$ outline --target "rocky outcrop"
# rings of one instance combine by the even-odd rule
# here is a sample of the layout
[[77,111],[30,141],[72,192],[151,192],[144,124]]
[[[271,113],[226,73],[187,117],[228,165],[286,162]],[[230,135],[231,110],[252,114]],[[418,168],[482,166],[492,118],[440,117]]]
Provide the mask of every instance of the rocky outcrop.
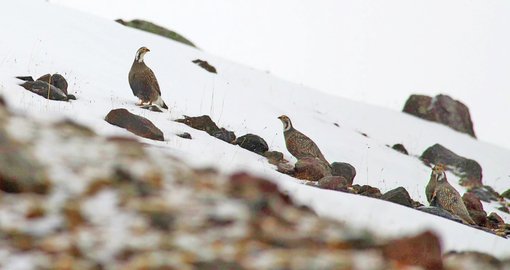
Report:
[[217,71],[215,67],[211,65],[206,61],[199,59],[195,59],[197,60],[193,60],[192,62],[198,65],[202,68],[211,73],[217,74]]
[[181,43],[189,46],[196,47],[193,43],[181,35],[173,31],[160,26],[150,22],[143,20],[137,19],[130,21],[125,21],[121,19],[117,19],[116,22],[125,26],[133,28],[152,33],[157,35],[162,36]]
[[410,196],[406,189],[402,187],[398,187],[385,193],[381,196],[381,199],[395,203],[409,207],[413,208],[413,201]]
[[402,265],[409,265],[420,266],[428,270],[439,270],[443,269],[442,255],[442,251],[439,237],[435,234],[429,231],[427,231],[418,235],[393,241],[392,241],[383,248],[383,252],[389,259],[397,262]]
[[299,179],[313,181],[317,181],[326,176],[331,176],[331,170],[329,165],[317,158],[302,158],[297,161],[295,165],[295,169],[294,176]]
[[185,124],[195,129],[203,131],[216,138],[229,143],[233,143],[236,139],[235,133],[224,128],[219,128],[213,120],[207,115],[202,115],[204,116],[194,117],[184,116],[184,118],[175,120],[177,122]]
[[[263,154],[269,150],[268,146],[265,140],[259,136],[252,134],[247,134],[237,138],[234,144],[238,145],[243,148],[249,151],[256,153],[260,155],[265,155]],[[283,154],[282,157],[283,159]]]
[[74,95],[68,94],[68,84],[66,80],[62,75],[58,74],[46,74],[34,81],[31,76],[19,76],[15,78],[19,79],[25,82],[19,85],[23,87],[23,88],[47,99],[54,100],[65,101],[72,100],[76,100],[76,97]]
[[145,118],[131,113],[125,109],[115,109],[110,111],[104,120],[111,124],[119,127],[124,128],[133,133],[141,137],[154,140],[164,141],[164,136],[162,131],[158,128],[149,120]]
[[351,164],[342,162],[333,162],[331,165],[331,174],[334,176],[340,176],[345,178],[349,183],[351,186],[356,175],[356,170]]
[[464,186],[471,187],[477,187],[482,186],[482,169],[479,163],[474,160],[463,157],[456,154],[450,150],[439,144],[435,144],[424,151],[420,158],[427,164],[437,164],[442,163],[449,170],[456,175],[460,177],[460,184]]
[[448,126],[457,131],[468,134],[473,137],[476,138],[468,107],[459,101],[453,99],[446,95],[438,95],[433,98],[428,96],[420,95],[411,95],[406,103],[402,111],[426,120],[441,123]]

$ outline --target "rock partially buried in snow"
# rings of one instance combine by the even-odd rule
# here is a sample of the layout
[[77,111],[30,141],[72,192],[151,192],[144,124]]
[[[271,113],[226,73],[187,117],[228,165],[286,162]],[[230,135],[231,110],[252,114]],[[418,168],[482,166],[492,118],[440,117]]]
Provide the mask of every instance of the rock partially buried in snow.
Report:
[[284,154],[278,151],[268,151],[264,153],[264,155],[268,160],[269,163],[275,165],[282,163],[287,163],[288,161],[284,159]]
[[457,131],[468,134],[473,137],[476,138],[468,107],[459,101],[453,99],[446,95],[437,95],[436,97],[432,98],[428,96],[420,95],[411,95],[404,106],[403,111],[423,119],[440,123],[448,126]]
[[150,139],[155,140],[163,141],[164,137],[163,132],[158,128],[149,120],[143,117],[135,115],[131,113],[125,109],[114,109],[108,113],[105,119],[108,123],[124,128],[133,133],[139,136]]
[[407,150],[404,146],[403,144],[396,144],[392,146],[392,150],[393,149],[405,155],[409,155],[408,151]]
[[331,176],[331,170],[329,166],[330,165],[323,162],[317,158],[304,158],[297,161],[295,165],[295,171],[294,176],[299,179],[313,181],[317,181],[326,176]]
[[449,212],[439,207],[432,206],[426,207],[428,206],[422,206],[417,208],[418,210],[434,215],[448,219],[454,221],[461,223],[463,223],[463,221],[459,218],[453,215]]
[[190,134],[186,132],[179,134],[176,135],[179,137],[186,139],[192,139],[192,138],[191,134]]
[[343,177],[341,176],[327,176],[320,179],[317,184],[320,188],[333,190],[342,191],[347,191],[347,189],[350,185],[349,181]]
[[450,150],[439,144],[435,144],[424,151],[420,158],[427,163],[438,164],[440,163],[446,165],[446,168],[452,171],[457,176],[461,177],[460,182],[461,185],[469,187],[477,187],[482,186],[482,169],[478,162],[474,160],[463,157],[456,154]]
[[219,128],[213,120],[207,115],[202,115],[204,116],[194,117],[184,116],[184,118],[175,120],[177,122],[185,124],[195,129],[201,130],[216,138],[229,143],[233,143],[236,139],[235,133],[224,128]]
[[408,192],[405,188],[401,187],[398,187],[385,193],[381,196],[381,199],[392,202],[409,207],[413,208],[413,201],[410,196]]
[[331,165],[331,174],[334,176],[341,176],[348,180],[349,184],[351,186],[356,175],[356,169],[351,164],[342,162],[333,162]]
[[211,73],[217,74],[217,71],[215,67],[211,65],[206,61],[199,59],[195,59],[197,60],[193,60],[192,62],[198,65],[207,71]]
[[232,144],[235,142],[236,138],[235,132],[227,130],[225,128],[221,128],[210,135],[218,139],[226,142]]
[[268,151],[268,146],[265,140],[259,136],[254,134],[247,134],[237,138],[234,144],[236,144],[245,149],[258,154],[263,156],[265,152]]
[[352,187],[355,194],[361,195],[374,198],[379,198],[382,196],[381,192],[378,188],[367,185],[359,186],[361,185],[353,185]]
[[442,256],[442,250],[440,240],[437,235],[429,231],[417,235],[395,240],[387,244],[383,249],[383,253],[390,259],[404,265],[421,266],[428,270],[439,270],[443,269]]

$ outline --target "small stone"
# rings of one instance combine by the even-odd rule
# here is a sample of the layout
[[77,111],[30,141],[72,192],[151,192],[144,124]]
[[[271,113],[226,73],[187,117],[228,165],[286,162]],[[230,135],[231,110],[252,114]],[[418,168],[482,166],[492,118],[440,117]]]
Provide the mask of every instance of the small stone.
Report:
[[392,150],[393,149],[403,154],[408,155],[409,155],[408,151],[406,149],[403,144],[396,144],[392,146]]
[[349,185],[352,185],[354,179],[356,175],[356,170],[351,164],[342,162],[333,162],[331,165],[331,174],[334,176],[341,176],[348,180],[349,181]]
[[341,176],[327,176],[322,178],[318,181],[318,187],[322,188],[323,189],[327,189],[341,191],[346,191],[350,184],[348,180]]
[[413,201],[410,196],[408,192],[405,188],[401,187],[398,187],[394,189],[387,192],[381,196],[381,199],[395,203],[409,207],[413,207]]
[[278,172],[293,176],[294,176],[295,169],[293,165],[289,163],[279,163],[275,166],[277,166],[277,170]]
[[220,129],[212,134],[210,135],[216,138],[231,144],[235,142],[236,138],[236,136],[234,132],[227,130],[224,128],[220,128]]
[[364,186],[357,185],[353,185],[352,187],[355,194],[361,195],[374,198],[380,198],[382,195],[379,189],[368,185],[362,185]]
[[510,199],[510,189],[507,190],[500,195],[505,198]]
[[247,150],[256,153],[260,155],[263,155],[267,150],[268,152],[268,146],[265,140],[259,136],[252,134],[247,134],[240,137],[238,137],[234,143]]
[[206,61],[198,59],[191,61],[211,73],[217,74],[217,71],[215,67],[211,65]]
[[111,124],[119,127],[124,128],[133,133],[139,136],[150,139],[155,140],[163,141],[164,137],[163,132],[158,128],[149,120],[145,118],[131,113],[125,109],[114,109],[108,113],[108,114],[105,118],[106,121]]
[[184,116],[184,118],[175,120],[177,122],[185,124],[195,129],[201,130],[206,132],[210,135],[211,135],[219,130],[219,128],[212,120],[208,115],[202,115],[204,116],[194,117]]
[[276,151],[266,151],[264,154],[264,155],[268,160],[269,163],[275,165],[279,164],[280,163],[287,163],[286,159],[285,161],[283,153]]
[[176,135],[179,137],[186,139],[192,139],[192,137],[189,133],[185,132],[184,133],[178,134]]
[[501,226],[505,224],[504,220],[497,214],[493,212],[487,217],[488,221],[488,227],[493,229],[497,229]]
[[326,164],[320,160],[316,158],[304,158],[297,161],[295,165],[295,173],[294,175],[296,178],[304,180],[317,181],[326,176],[331,176],[331,170],[328,163]]
[[463,223],[463,221],[459,218],[458,217],[453,215],[449,212],[439,207],[429,206],[430,207],[424,206],[420,207],[418,207],[417,210],[441,217],[454,221],[461,223]]

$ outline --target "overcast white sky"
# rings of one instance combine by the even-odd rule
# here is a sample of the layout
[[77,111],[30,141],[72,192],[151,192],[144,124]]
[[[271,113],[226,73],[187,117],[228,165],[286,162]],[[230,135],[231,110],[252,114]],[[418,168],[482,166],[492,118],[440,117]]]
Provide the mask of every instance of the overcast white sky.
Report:
[[285,79],[337,95],[400,110],[411,93],[421,93],[433,95],[440,93],[448,94],[469,106],[475,126],[475,131],[480,139],[510,148],[510,128],[507,123],[510,118],[510,46],[509,28],[510,24],[510,2],[505,0],[480,1],[452,0],[448,1],[438,0],[415,1],[405,0],[363,0],[349,1],[327,0],[318,1],[308,0],[243,0],[188,0],[184,1],[172,0],[49,0],[53,2],[72,7],[110,19],[122,18],[126,19],[139,18],[149,20],[177,31],[191,40],[202,49],[228,59],[270,72]]

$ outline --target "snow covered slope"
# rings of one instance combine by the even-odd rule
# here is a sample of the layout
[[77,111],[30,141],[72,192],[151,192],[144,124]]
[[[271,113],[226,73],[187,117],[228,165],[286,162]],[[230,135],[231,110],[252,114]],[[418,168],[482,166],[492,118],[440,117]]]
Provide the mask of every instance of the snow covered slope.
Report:
[[204,0],[153,0],[149,3],[136,0],[49,0],[56,3],[87,11],[112,20],[119,18],[144,18],[184,33],[206,51],[250,66],[269,71],[288,80],[306,85],[332,94],[386,107],[400,111],[406,99],[412,92],[433,95],[444,93],[461,100],[469,106],[476,124],[475,130],[480,139],[510,148],[510,130],[503,124],[510,116],[508,106],[510,81],[507,75],[510,71],[508,27],[510,23],[510,3],[505,0],[484,1],[480,0],[471,1],[455,0],[448,1],[364,0],[324,0],[319,2],[311,0],[281,0],[276,2],[268,0],[248,0],[240,2],[225,0],[208,1]]
[[[376,186],[384,192],[399,186],[406,187],[412,198],[426,204],[424,189],[431,171],[416,158],[429,146],[439,143],[460,155],[477,160],[484,169],[484,181],[501,193],[510,187],[510,151],[475,140],[441,125],[428,122],[397,112],[331,96],[277,79],[271,75],[232,63],[166,39],[122,26],[113,22],[56,6],[37,0],[21,0],[4,3],[0,24],[10,26],[1,28],[0,59],[0,94],[6,98],[10,106],[41,120],[50,121],[62,118],[70,118],[92,127],[102,134],[134,135],[104,121],[105,115],[112,109],[123,107],[154,122],[165,133],[165,142],[145,141],[147,144],[181,158],[196,166],[213,166],[227,172],[246,170],[275,180],[294,197],[315,209],[319,214],[332,217],[358,227],[369,228],[384,235],[400,235],[430,228],[442,235],[445,250],[479,250],[503,257],[510,257],[510,241],[454,222],[384,201],[348,194],[318,189],[298,183],[295,179],[277,172],[264,158],[173,121],[184,114],[192,116],[207,114],[221,126],[234,131],[239,135],[254,133],[265,138],[271,149],[284,152],[287,159],[295,161],[285,149],[281,124],[276,117],[282,114],[288,114],[297,128],[315,140],[328,160],[348,162],[358,169],[354,183]],[[145,59],[158,78],[163,98],[171,109],[161,114],[138,108],[127,81],[127,75],[137,49],[144,45],[152,50]],[[69,92],[75,94],[79,100],[68,102],[49,101],[28,92],[15,84],[20,82],[12,77],[22,75],[38,76],[57,72],[69,79]],[[190,61],[198,58],[206,60],[217,68],[218,74],[210,74]],[[411,156],[402,155],[386,146],[402,142],[410,152]],[[510,223],[510,216],[484,203],[486,212],[495,211]],[[174,135],[184,131],[189,132],[194,140],[185,140]],[[465,190],[457,185],[457,177],[448,174],[449,180],[461,193]]]

